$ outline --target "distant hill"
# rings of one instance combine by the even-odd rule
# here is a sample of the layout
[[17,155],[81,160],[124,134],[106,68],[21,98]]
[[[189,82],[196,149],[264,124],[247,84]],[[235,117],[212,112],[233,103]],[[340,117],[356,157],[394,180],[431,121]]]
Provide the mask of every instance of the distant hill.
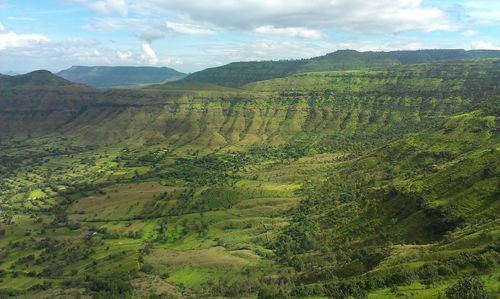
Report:
[[188,75],[183,81],[194,83],[206,83],[232,87],[239,87],[251,82],[259,81],[283,77],[293,74],[305,72],[358,69],[420,63],[444,60],[469,59],[476,58],[500,58],[500,51],[496,50],[474,50],[468,51],[461,49],[453,49],[451,50],[421,50],[413,51],[369,52],[360,52],[353,50],[341,50],[322,56],[309,59],[273,61],[243,62],[237,62],[219,67],[211,68]]
[[45,70],[38,70],[22,75],[11,76],[5,75],[0,75],[0,90],[4,89],[13,88],[35,87],[48,88],[54,87],[75,86],[80,86],[74,83],[55,75],[49,71]]
[[183,78],[187,75],[167,67],[118,67],[96,66],[92,67],[82,66],[74,66],[56,74],[70,81],[87,85],[98,88],[127,87],[138,85],[142,85],[162,83],[179,80]]

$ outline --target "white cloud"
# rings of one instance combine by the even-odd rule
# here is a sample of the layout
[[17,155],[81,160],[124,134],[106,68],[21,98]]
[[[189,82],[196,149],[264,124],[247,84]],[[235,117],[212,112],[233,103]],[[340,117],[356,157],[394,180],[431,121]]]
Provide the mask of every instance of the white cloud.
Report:
[[399,1],[389,0],[370,1],[362,0],[327,0],[305,1],[275,0],[223,0],[219,1],[207,0],[145,0],[143,4],[165,9],[170,12],[175,11],[192,20],[217,26],[221,28],[251,31],[263,26],[270,26],[276,28],[307,28],[311,29],[332,28],[358,33],[393,33],[412,30],[419,31],[452,30],[456,28],[449,16],[442,10],[438,8],[424,5],[422,0],[403,0]]
[[127,4],[125,0],[101,0],[97,1],[85,0],[67,0],[65,1],[82,4],[86,5],[96,12],[103,14],[111,14],[116,12],[123,16],[126,16],[128,12],[128,8]]
[[129,60],[132,56],[132,53],[129,51],[117,51],[116,53],[118,57],[121,61],[125,61]]
[[180,59],[170,58],[166,58],[161,60],[161,64],[166,65],[183,65],[184,63],[184,61]]
[[298,27],[277,28],[273,26],[261,26],[257,28],[256,27],[255,32],[262,34],[281,35],[294,37],[298,37],[306,39],[319,39],[323,37],[323,34],[318,30],[309,29]]
[[180,33],[194,35],[207,35],[214,34],[217,33],[213,30],[205,28],[203,28],[200,26],[196,25],[179,23],[171,22],[166,22],[166,27],[171,30]]
[[10,20],[17,21],[36,21],[37,19],[29,17],[9,17],[6,19]]
[[249,42],[209,43],[203,45],[205,57],[203,64],[209,63],[213,65],[218,65],[235,61],[271,60],[282,59],[291,59],[315,57],[327,53],[334,46],[330,45],[322,45],[310,44],[293,40],[280,40],[265,39],[261,40]]
[[11,48],[17,48],[33,44],[36,44],[45,42],[49,42],[51,40],[47,36],[39,34],[18,34],[12,31],[6,31],[5,27],[0,23],[0,51],[2,51]]
[[159,63],[159,60],[155,52],[149,43],[144,42],[141,46],[142,50],[141,59],[145,62],[152,65],[155,65]]
[[490,50],[500,50],[500,46],[494,46],[492,42],[484,41],[478,40],[480,41],[476,41],[472,42],[471,48],[473,49]]
[[461,32],[461,35],[466,36],[473,36],[477,35],[477,32],[473,30],[468,30]]
[[472,1],[466,1],[463,3],[461,3],[461,6],[465,7],[466,11],[466,15],[474,20],[479,23],[499,23],[500,19],[500,4],[498,1],[482,0],[474,0]]

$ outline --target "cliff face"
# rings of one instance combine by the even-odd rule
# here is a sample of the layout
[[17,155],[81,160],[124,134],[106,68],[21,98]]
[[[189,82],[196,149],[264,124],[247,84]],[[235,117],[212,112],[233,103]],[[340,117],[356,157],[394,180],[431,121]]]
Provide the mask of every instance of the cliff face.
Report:
[[372,139],[379,141],[422,129],[436,123],[447,116],[479,107],[487,100],[495,96],[498,86],[498,62],[463,62],[390,68],[385,70],[368,70],[301,74],[281,79],[253,83],[242,89],[227,89],[210,86],[166,85],[144,89],[111,91],[102,93],[86,87],[70,84],[44,86],[18,85],[5,90],[0,99],[0,134],[54,133],[55,129],[66,136],[76,136],[86,143],[110,143],[125,142],[139,145],[146,142],[160,142],[176,146],[190,146],[214,149],[224,147],[243,148],[258,144],[277,145],[297,141],[328,146],[346,146],[351,140]]

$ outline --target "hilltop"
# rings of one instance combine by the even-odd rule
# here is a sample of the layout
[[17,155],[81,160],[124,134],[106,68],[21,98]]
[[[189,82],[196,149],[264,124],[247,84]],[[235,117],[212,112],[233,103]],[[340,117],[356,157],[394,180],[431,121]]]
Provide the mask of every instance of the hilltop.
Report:
[[351,70],[368,68],[385,67],[400,65],[422,63],[447,60],[483,58],[500,58],[500,50],[472,50],[468,51],[460,49],[452,50],[439,50],[434,50],[399,51],[383,52],[376,52],[372,51],[364,52],[360,52],[353,50],[341,50],[322,56],[308,59],[275,61],[263,61],[235,62],[222,66],[204,70],[188,75],[183,81],[195,83],[207,83],[232,87],[239,87],[252,82],[284,77],[293,74],[308,72],[339,70]]
[[0,77],[1,83],[0,88],[4,89],[15,88],[22,88],[41,87],[45,88],[49,87],[66,87],[71,85],[76,86],[76,84],[62,78],[53,74],[49,71],[45,70],[38,70],[22,75],[17,75],[13,76],[3,75]]

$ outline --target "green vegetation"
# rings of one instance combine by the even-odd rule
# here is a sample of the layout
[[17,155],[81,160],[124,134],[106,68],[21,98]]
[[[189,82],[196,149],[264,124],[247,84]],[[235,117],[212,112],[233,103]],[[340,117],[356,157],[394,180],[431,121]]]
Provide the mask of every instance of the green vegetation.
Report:
[[467,51],[466,50],[430,50],[408,51],[376,52],[360,52],[353,50],[341,50],[319,57],[297,60],[237,62],[222,66],[208,69],[188,75],[183,81],[193,83],[206,83],[232,87],[239,87],[249,83],[253,82],[285,77],[294,74],[308,72],[317,72],[337,70],[352,70],[370,68],[386,67],[411,64],[424,63],[435,61],[480,58],[500,58],[500,51],[488,50],[475,50]]
[[[16,77],[0,77],[1,87],[0,104],[0,297],[39,298],[426,298],[495,298],[500,292],[499,250],[500,174],[500,61],[496,59],[470,59],[384,68],[302,73],[276,79],[252,83],[238,89],[206,84],[182,82],[136,89],[101,92],[65,81],[44,71]],[[415,57],[394,64],[420,62],[428,52],[414,52]],[[449,58],[448,54],[435,51],[428,59]]]

